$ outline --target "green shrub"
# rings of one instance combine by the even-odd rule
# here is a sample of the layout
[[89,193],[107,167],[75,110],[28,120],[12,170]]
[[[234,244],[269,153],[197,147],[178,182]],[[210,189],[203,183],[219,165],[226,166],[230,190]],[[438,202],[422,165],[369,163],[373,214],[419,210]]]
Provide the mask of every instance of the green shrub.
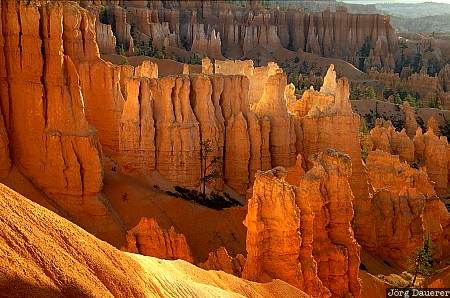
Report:
[[433,108],[440,109],[442,108],[440,104],[436,98],[431,98],[429,104],[428,102],[428,107]]
[[120,63],[118,64],[123,65],[128,65],[129,63],[127,58],[126,57],[122,57]]

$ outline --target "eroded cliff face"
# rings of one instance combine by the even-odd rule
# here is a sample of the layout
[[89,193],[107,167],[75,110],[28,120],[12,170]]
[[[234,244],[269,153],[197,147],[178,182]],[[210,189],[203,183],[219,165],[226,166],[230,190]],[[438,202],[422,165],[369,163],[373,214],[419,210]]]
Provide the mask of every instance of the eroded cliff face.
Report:
[[361,156],[361,151],[359,141],[359,133],[360,119],[358,115],[353,113],[349,100],[349,85],[347,79],[343,78],[336,81],[336,73],[332,64],[326,74],[323,85],[319,91],[316,91],[312,88],[304,92],[302,98],[290,106],[290,110],[297,116],[297,121],[301,124],[302,135],[303,156],[308,157],[316,152],[330,148],[334,148],[350,155],[352,159],[352,173],[350,181],[354,195],[359,198],[364,198],[368,197],[368,187],[366,175]]
[[295,286],[316,297],[343,297],[349,293],[356,297],[360,297],[360,283],[358,278],[359,258],[359,246],[354,238],[351,223],[353,218],[352,193],[348,182],[351,172],[351,164],[349,156],[330,149],[314,155],[311,160],[313,167],[303,176],[295,186],[284,181],[287,171],[280,167],[264,172],[258,172],[253,189],[253,195],[248,204],[248,212],[245,222],[247,229],[247,260],[242,276],[249,279],[263,281],[273,278],[279,278]]
[[200,1],[192,1],[187,3],[144,1],[139,2],[127,1],[118,3],[114,1],[104,1],[107,18],[102,21],[112,26],[118,41],[128,50],[131,38],[130,27],[133,27],[134,45],[151,40],[154,46],[161,48],[162,46],[188,50],[215,58],[219,58],[225,55],[232,58],[251,57],[258,51],[275,51],[286,50],[311,52],[320,56],[341,58],[356,65],[360,64],[358,51],[364,47],[371,51],[365,62],[366,67],[394,68],[393,55],[397,49],[397,39],[388,17],[374,14],[358,15],[349,13],[342,7],[333,12],[326,10],[319,12],[308,12],[298,9],[289,9],[284,11],[274,8],[266,8],[249,5],[242,7],[224,2],[205,3]]
[[370,131],[370,135],[371,151],[378,150],[384,151],[399,156],[400,160],[410,162],[414,162],[415,159],[414,144],[413,140],[409,138],[406,133],[406,129],[402,129],[401,132],[397,132],[390,121],[385,121],[377,118],[374,128]]
[[169,230],[162,230],[154,218],[141,218],[138,224],[129,231],[128,230],[126,238],[127,242],[123,250],[134,253],[138,253],[147,256],[156,257],[162,259],[181,259],[192,263],[193,259],[188,245],[185,236],[176,232],[172,226]]
[[371,150],[380,150],[392,154],[399,155],[401,160],[424,168],[429,177],[430,181],[434,182],[434,187],[438,195],[444,195],[448,193],[449,187],[449,157],[448,152],[449,148],[447,138],[435,134],[436,124],[432,117],[431,119],[428,124],[429,128],[426,133],[423,133],[421,128],[417,128],[414,137],[410,138],[407,134],[405,129],[398,133],[389,121],[377,120],[375,126],[370,133]]
[[374,194],[370,201],[360,205],[361,220],[355,227],[357,239],[368,251],[402,268],[407,268],[409,256],[419,247],[423,244],[424,235],[430,235],[436,249],[435,254],[436,259],[445,258],[448,242],[448,234],[445,230],[449,223],[449,215],[442,201],[437,198],[433,183],[429,181],[428,176],[424,168],[414,169],[405,162],[401,162],[399,157],[380,150],[369,152],[367,160],[367,165],[370,183],[374,189]]
[[317,276],[317,263],[312,256],[313,228],[313,220],[314,216],[306,200],[302,211],[296,202],[295,187],[285,182],[283,177],[287,174],[284,168],[277,168],[265,172],[258,172],[254,184],[252,197],[248,203],[248,213],[244,223],[247,228],[247,238],[246,242],[247,258],[242,277],[247,279],[264,282],[276,278],[280,279],[319,297],[329,297],[330,293]]
[[[5,17],[14,14],[19,23],[19,7],[23,7],[22,16],[35,14],[35,19],[30,34],[24,34],[22,39],[33,37],[39,39],[39,24],[45,24],[45,13],[51,10],[52,22],[61,22],[59,30],[53,38],[62,40],[55,43],[48,43],[48,55],[41,56],[39,43],[22,48],[33,52],[38,62],[42,60],[41,71],[35,66],[29,68],[36,69],[35,79],[45,85],[58,79],[64,95],[61,100],[62,112],[54,107],[53,100],[43,101],[36,108],[37,114],[47,106],[51,111],[36,116],[36,123],[19,121],[10,111],[21,111],[27,104],[7,99],[12,96],[23,97],[21,91],[15,91],[14,82],[30,76],[20,69],[20,79],[17,68],[19,57],[11,56],[18,51],[9,49],[13,41],[12,33],[2,38],[8,50],[3,50],[1,57],[5,57],[5,65],[12,65],[2,69],[2,118],[7,134],[1,127],[2,173],[9,170],[9,156],[15,157],[27,175],[49,194],[61,192],[60,188],[68,188],[61,193],[93,196],[100,191],[102,178],[101,151],[119,165],[120,172],[129,173],[138,172],[148,174],[157,171],[172,184],[191,187],[198,185],[200,175],[199,140],[211,140],[214,156],[223,157],[223,181],[215,182],[215,187],[221,188],[224,182],[241,194],[245,193],[257,170],[270,168],[274,158],[275,164],[289,165],[284,156],[277,161],[278,155],[295,155],[292,147],[295,137],[292,131],[288,143],[282,139],[271,141],[270,127],[280,122],[277,117],[269,117],[270,110],[256,114],[249,109],[249,81],[246,77],[237,75],[187,75],[159,78],[156,65],[148,62],[136,67],[124,65],[118,66],[100,60],[96,41],[94,21],[86,11],[73,4],[42,5],[42,7],[19,5],[14,1],[8,1],[2,11]],[[44,175],[36,175],[41,170],[63,172],[63,162],[58,170],[44,165],[47,161],[31,154],[26,155],[23,151],[31,148],[23,136],[32,131],[35,137],[41,134],[51,135],[52,146],[59,150],[56,139],[61,135],[62,142],[76,137],[77,143],[73,150],[81,160],[76,162],[67,173],[56,175],[57,183],[47,183]],[[276,105],[285,105],[284,95],[276,90],[284,90],[286,82],[277,78],[272,86],[278,97]],[[77,171],[76,167],[91,167],[81,175],[87,184],[82,187],[81,178],[67,178],[67,183],[61,179]],[[37,138],[30,144],[40,149],[35,151],[45,155],[49,150],[41,153],[43,139]],[[281,117],[282,127],[291,127],[286,109]],[[47,65],[45,61],[47,57],[54,59],[58,56],[59,69],[55,68],[53,60]],[[19,25],[14,25],[12,15],[5,24],[20,31]],[[44,160],[41,165],[29,163],[35,159]],[[12,143],[12,154],[8,153],[8,143]],[[68,73],[61,78],[52,73]],[[38,87],[47,92],[53,90],[49,88]],[[44,65],[53,69],[44,71]],[[52,121],[53,112],[58,121]],[[14,125],[14,135],[9,135]],[[72,110],[64,111],[65,105]],[[73,159],[68,152],[67,160]],[[98,143],[97,137],[102,145],[102,151]],[[34,97],[31,106],[36,105]],[[10,102],[18,107],[10,107]],[[83,161],[92,158],[90,162]]]
[[199,267],[208,270],[220,270],[233,275],[240,276],[244,267],[246,260],[244,256],[239,254],[235,257],[230,256],[227,251],[225,247],[221,247],[214,251],[209,253],[208,258],[205,262],[199,264]]
[[[75,57],[99,54],[94,38],[92,47],[89,47],[89,33],[96,34],[89,25],[90,20],[88,15],[71,4],[49,3],[39,6],[35,3],[26,4],[18,1],[4,1],[1,5],[2,27],[0,31],[0,55],[2,62],[0,66],[2,122],[0,126],[0,148],[2,164],[1,169],[4,174],[9,165],[6,145],[9,139],[10,157],[14,165],[39,188],[52,198],[64,209],[75,217],[85,214],[97,216],[106,214],[106,209],[98,199],[97,194],[102,188],[102,150],[94,130],[89,126],[84,113],[84,99],[75,62]],[[70,13],[77,10],[76,14]]]
[[[96,72],[91,63],[86,62],[79,64],[83,72],[82,81],[86,90],[86,114],[96,128],[106,154],[118,163],[122,172],[131,173],[137,171],[148,174],[156,170],[173,185],[192,187],[199,185],[200,172],[199,145],[201,140],[209,140],[212,148],[210,159],[216,156],[223,159],[223,181],[215,181],[214,187],[221,189],[223,182],[241,194],[245,194],[254,177],[255,171],[280,165],[289,166],[295,163],[296,144],[298,140],[293,121],[286,108],[286,76],[280,72],[268,76],[266,85],[257,103],[249,105],[250,86],[258,79],[241,75],[205,74],[183,75],[158,78],[155,64],[143,65],[139,69],[128,66],[114,66],[100,60],[93,63],[104,75],[105,85],[96,86],[89,81]],[[271,131],[283,131],[283,134],[271,134]]]

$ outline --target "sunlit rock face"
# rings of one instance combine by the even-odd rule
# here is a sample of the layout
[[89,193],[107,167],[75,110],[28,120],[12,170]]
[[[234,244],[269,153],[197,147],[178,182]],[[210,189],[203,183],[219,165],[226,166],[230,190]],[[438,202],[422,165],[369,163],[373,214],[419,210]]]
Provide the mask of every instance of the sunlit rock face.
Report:
[[359,141],[359,135],[360,117],[352,111],[349,99],[349,85],[347,79],[343,78],[336,81],[336,73],[332,64],[326,74],[323,85],[320,91],[315,91],[313,88],[304,92],[302,98],[295,103],[290,105],[290,110],[298,117],[301,124],[302,131],[303,149],[303,156],[307,157],[321,150],[329,148],[334,148],[350,155],[352,159],[352,174],[350,181],[354,195],[359,198],[364,198],[368,197],[368,187],[366,173],[361,160],[361,151]]
[[257,174],[253,188],[253,195],[248,204],[248,212],[245,222],[247,229],[247,260],[242,276],[251,280],[264,281],[273,278],[282,279],[316,297],[343,297],[349,293],[360,298],[360,283],[358,277],[359,259],[359,246],[354,238],[351,223],[353,216],[353,196],[349,183],[351,172],[351,162],[349,156],[330,149],[312,156],[310,161],[313,165],[311,169],[298,179],[296,185],[292,185],[284,180],[288,173],[282,166]]
[[358,242],[372,253],[391,263],[403,268],[407,268],[409,256],[423,243],[424,236],[430,235],[436,248],[434,256],[438,259],[445,258],[448,241],[448,234],[445,230],[449,223],[450,216],[443,203],[436,197],[435,184],[430,181],[424,168],[416,169],[412,168],[405,162],[400,161],[399,157],[380,150],[369,152],[367,160],[367,165],[369,176],[369,180],[374,190],[373,196],[369,202],[360,205],[361,221],[356,224],[355,229]]
[[246,260],[243,255],[239,254],[235,257],[230,256],[227,251],[224,247],[220,247],[215,251],[209,253],[208,258],[205,262],[199,264],[199,268],[200,267],[206,270],[220,270],[233,275],[240,276],[244,267]]
[[[289,50],[310,52],[319,56],[341,58],[355,65],[359,65],[360,51],[363,47],[368,49],[368,56],[364,63],[364,68],[393,69],[395,65],[394,55],[398,47],[397,37],[388,16],[373,14],[350,14],[343,6],[332,12],[328,9],[321,12],[307,12],[297,9],[290,9],[283,11],[274,7],[266,9],[261,6],[256,7],[251,4],[243,7],[222,1],[207,3],[201,1],[173,2],[149,1],[148,5],[134,4],[130,1],[118,2],[110,1],[106,7],[106,22],[116,24],[114,33],[118,42],[127,50],[131,49],[132,45],[151,42],[155,48],[168,47],[186,50],[213,58],[229,57],[233,58],[246,57],[257,59],[256,51],[277,52]],[[132,39],[130,30],[132,25],[135,32]],[[102,3],[92,3],[94,7]],[[91,9],[98,14],[99,9]]]
[[95,132],[88,124],[85,113],[84,99],[77,69],[78,57],[83,56],[89,57],[98,55],[93,22],[89,15],[74,4],[48,3],[40,7],[14,1],[6,1],[1,4],[1,12],[5,20],[0,31],[0,74],[1,90],[0,158],[1,162],[0,175],[7,172],[11,160],[32,182],[76,218],[82,214],[103,216],[107,212],[97,197],[97,193],[102,189],[102,150]]
[[151,218],[142,218],[137,225],[127,232],[126,238],[127,242],[123,250],[130,252],[137,253],[148,256],[156,257],[162,259],[181,259],[193,263],[193,258],[188,245],[185,236],[176,232],[174,228],[172,227],[168,230],[161,229],[155,219]]

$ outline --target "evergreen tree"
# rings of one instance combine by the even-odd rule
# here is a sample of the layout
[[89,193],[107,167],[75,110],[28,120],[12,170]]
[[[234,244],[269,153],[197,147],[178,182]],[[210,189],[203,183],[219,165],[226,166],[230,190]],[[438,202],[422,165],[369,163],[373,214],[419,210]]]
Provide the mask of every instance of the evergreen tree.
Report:
[[432,241],[428,234],[424,241],[423,246],[417,250],[413,253],[410,259],[410,271],[413,275],[413,278],[411,286],[413,287],[415,285],[416,279],[418,275],[424,276],[428,276],[432,274],[434,270],[433,265],[434,261],[432,255],[433,250],[432,245]]
[[364,42],[362,46],[359,51],[359,67],[357,67],[361,70],[364,70],[364,66],[366,59],[367,58],[368,58],[370,51],[370,41],[369,37],[367,37]]
[[222,163],[222,158],[219,156],[211,157],[210,155],[213,151],[211,144],[211,140],[200,140],[200,152],[201,172],[201,176],[200,180],[201,184],[201,192],[205,198],[206,192],[206,184],[210,183],[216,179],[221,177],[220,167]]

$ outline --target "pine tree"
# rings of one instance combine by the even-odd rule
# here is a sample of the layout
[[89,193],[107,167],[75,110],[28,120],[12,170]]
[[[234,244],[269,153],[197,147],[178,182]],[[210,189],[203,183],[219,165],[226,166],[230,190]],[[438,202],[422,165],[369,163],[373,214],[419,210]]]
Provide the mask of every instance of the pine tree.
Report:
[[434,270],[433,265],[434,261],[432,255],[433,248],[432,247],[432,241],[428,234],[425,240],[422,247],[415,251],[412,255],[410,259],[410,272],[414,274],[413,280],[411,285],[412,287],[415,285],[416,279],[418,275],[424,276],[428,276],[432,274]]
[[216,179],[221,177],[220,167],[222,163],[222,158],[219,156],[217,156],[210,158],[210,155],[213,151],[211,144],[211,140],[200,140],[200,152],[201,172],[201,176],[200,180],[201,184],[201,190],[204,198],[206,194],[206,184],[210,183]]

